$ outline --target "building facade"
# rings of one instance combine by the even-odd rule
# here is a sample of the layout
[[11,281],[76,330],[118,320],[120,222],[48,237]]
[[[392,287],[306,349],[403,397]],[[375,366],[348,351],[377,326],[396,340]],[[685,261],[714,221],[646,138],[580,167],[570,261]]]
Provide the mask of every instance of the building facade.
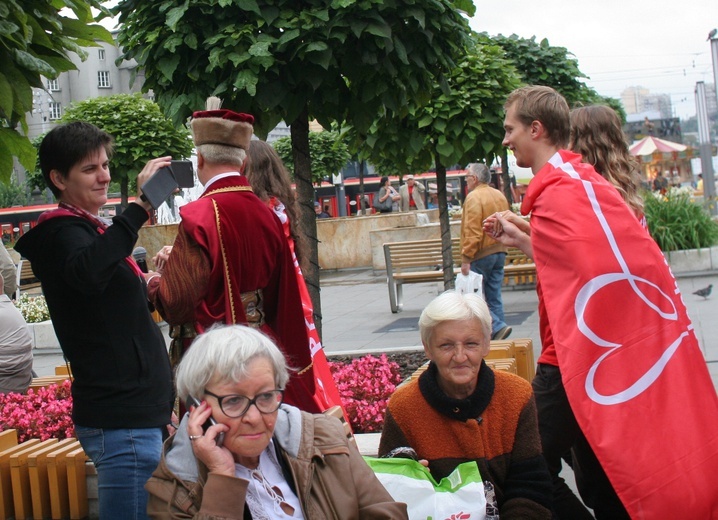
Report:
[[[28,136],[32,139],[49,131],[63,115],[65,110],[70,104],[92,98],[120,94],[128,94],[140,92],[144,81],[144,76],[134,61],[122,61],[119,66],[115,63],[120,56],[118,46],[98,41],[99,47],[89,47],[84,49],[88,56],[83,62],[78,55],[71,53],[70,58],[78,70],[63,72],[55,80],[43,79],[45,89],[33,89],[33,108],[26,118],[28,125]],[[137,75],[133,83],[132,76],[136,70]],[[147,93],[146,97],[152,100],[152,93]]]

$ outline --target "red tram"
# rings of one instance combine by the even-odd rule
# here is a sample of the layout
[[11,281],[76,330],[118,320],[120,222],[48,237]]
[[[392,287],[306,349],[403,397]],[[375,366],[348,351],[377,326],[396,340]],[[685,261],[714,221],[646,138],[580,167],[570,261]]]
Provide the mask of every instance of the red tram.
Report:
[[[337,196],[337,186],[327,182],[322,182],[321,185],[315,185],[316,196],[323,208],[328,209],[328,213],[333,217],[340,216],[339,203]],[[346,215],[355,215],[360,207],[360,183],[358,178],[347,178],[343,183],[345,198],[343,202]],[[463,200],[466,191],[465,176],[466,170],[449,170],[447,174],[447,197],[449,202]],[[425,203],[427,208],[437,207],[437,185],[435,172],[424,172],[426,173],[415,174],[414,178],[425,186]],[[380,189],[380,176],[364,176],[364,195],[368,198],[369,208],[373,208],[373,199]],[[398,189],[400,179],[396,176],[390,176],[393,186]]]
[[[58,204],[48,204],[29,206],[18,206],[7,208],[0,208],[0,224],[3,243],[14,242],[23,234],[36,225],[40,214],[48,210],[56,208]],[[118,213],[122,211],[121,198],[108,199],[106,204],[100,210],[100,216],[110,218]],[[128,202],[134,201],[134,197],[131,197]]]

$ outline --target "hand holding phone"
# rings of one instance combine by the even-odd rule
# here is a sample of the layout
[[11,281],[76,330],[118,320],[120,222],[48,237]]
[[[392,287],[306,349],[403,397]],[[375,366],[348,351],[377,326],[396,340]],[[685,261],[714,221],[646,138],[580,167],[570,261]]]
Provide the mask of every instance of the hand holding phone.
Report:
[[[188,395],[186,406],[188,410],[192,407],[198,408],[202,405],[199,400],[191,395]],[[212,426],[217,424],[216,420],[210,415],[206,422],[202,426],[203,431],[206,433],[208,429]],[[215,440],[218,447],[222,446],[224,438],[224,432],[220,432],[217,436]]]

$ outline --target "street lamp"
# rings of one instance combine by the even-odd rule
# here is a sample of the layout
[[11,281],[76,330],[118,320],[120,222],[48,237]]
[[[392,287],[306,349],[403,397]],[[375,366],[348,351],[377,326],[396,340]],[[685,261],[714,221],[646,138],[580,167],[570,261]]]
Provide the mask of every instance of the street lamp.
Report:
[[701,168],[703,177],[704,199],[707,208],[711,214],[716,215],[714,175],[712,161],[712,144],[710,134],[710,130],[707,113],[705,83],[702,81],[696,83],[696,87],[695,91],[698,128],[700,146]]

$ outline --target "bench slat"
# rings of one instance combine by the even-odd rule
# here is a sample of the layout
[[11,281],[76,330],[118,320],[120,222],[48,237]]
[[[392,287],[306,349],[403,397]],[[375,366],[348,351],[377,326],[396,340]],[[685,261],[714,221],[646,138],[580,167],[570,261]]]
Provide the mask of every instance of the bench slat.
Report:
[[[414,241],[385,243],[383,247],[384,251],[390,302],[390,306],[393,313],[399,312],[403,306],[402,299],[402,283],[417,283],[443,280],[443,259],[441,238]],[[504,285],[509,285],[513,279],[514,284],[535,283],[535,264],[523,252],[516,248],[508,248],[504,270]],[[461,255],[459,238],[451,238],[452,258],[455,275],[459,273],[462,259]]]

